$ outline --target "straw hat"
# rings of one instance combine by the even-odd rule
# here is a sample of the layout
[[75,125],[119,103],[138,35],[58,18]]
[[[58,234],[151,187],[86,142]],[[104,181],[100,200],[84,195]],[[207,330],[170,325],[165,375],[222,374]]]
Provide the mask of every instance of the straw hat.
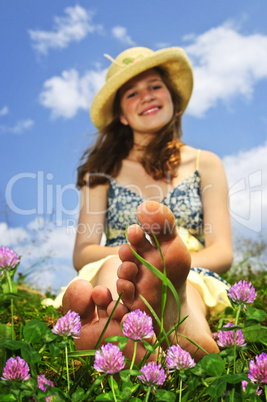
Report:
[[117,92],[121,86],[135,76],[149,69],[159,66],[166,70],[169,74],[171,80],[181,96],[181,103],[182,113],[185,110],[190,99],[193,87],[193,74],[191,65],[183,49],[176,47],[168,48],[156,51],[155,52],[147,48],[141,47],[136,47],[124,50],[114,61],[110,56],[106,56],[113,61],[108,70],[106,77],[106,82],[95,97],[92,103],[90,111],[91,119],[95,126],[99,129],[101,129],[108,125],[113,119],[113,103]]

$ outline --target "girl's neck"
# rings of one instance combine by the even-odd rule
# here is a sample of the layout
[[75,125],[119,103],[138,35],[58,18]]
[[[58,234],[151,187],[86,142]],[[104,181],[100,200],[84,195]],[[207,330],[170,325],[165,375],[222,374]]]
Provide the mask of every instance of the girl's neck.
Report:
[[146,148],[147,146],[151,141],[154,135],[148,134],[134,134],[134,141],[132,149],[131,149],[127,158],[128,159],[134,160],[138,160],[143,156],[146,151]]

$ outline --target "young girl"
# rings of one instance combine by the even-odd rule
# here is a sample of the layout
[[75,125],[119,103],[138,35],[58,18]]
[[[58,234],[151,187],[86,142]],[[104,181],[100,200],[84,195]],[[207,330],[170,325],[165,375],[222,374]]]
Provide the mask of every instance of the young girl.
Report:
[[[165,260],[167,275],[179,294],[181,306],[181,318],[189,316],[178,329],[179,333],[195,341],[209,353],[218,351],[207,322],[207,316],[210,311],[221,311],[227,304],[226,285],[217,274],[225,272],[230,268],[232,260],[231,234],[227,200],[228,196],[227,182],[221,161],[217,156],[209,152],[192,148],[181,141],[181,117],[188,104],[193,86],[192,66],[181,48],[168,48],[154,52],[146,48],[131,48],[120,54],[112,63],[107,74],[106,83],[96,96],[91,107],[91,119],[99,131],[96,144],[85,153],[84,160],[78,171],[78,185],[81,189],[81,207],[74,253],[74,265],[79,274],[66,290],[63,300],[64,311],[73,310],[80,314],[83,326],[81,337],[76,344],[78,349],[93,349],[119,296],[123,291],[122,299],[103,338],[108,336],[121,334],[121,321],[128,312],[138,308],[149,312],[139,295],[143,296],[152,306],[160,318],[162,282],[137,260],[126,241],[125,231],[128,227],[128,239],[133,249],[162,272],[163,268],[162,259],[154,243],[152,234],[157,235]],[[172,294],[169,290],[164,317],[164,328],[168,332],[178,320],[178,310]],[[196,352],[196,347],[183,336],[178,336],[179,345],[191,353]],[[130,356],[132,347],[129,342],[124,352]],[[106,236],[105,246],[100,243],[104,232]],[[199,350],[196,357],[201,358],[205,353]],[[154,329],[157,336],[159,329],[155,321]],[[140,345],[139,358],[144,353]]]

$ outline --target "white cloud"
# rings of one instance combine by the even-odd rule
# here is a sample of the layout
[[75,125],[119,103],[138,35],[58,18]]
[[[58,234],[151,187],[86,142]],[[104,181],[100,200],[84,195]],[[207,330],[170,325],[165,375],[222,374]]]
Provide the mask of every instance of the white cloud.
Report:
[[6,246],[8,247],[14,244],[17,244],[23,242],[27,240],[29,235],[27,231],[23,228],[19,227],[15,228],[9,228],[6,222],[0,222],[0,237],[2,244],[0,244],[0,248],[2,246]]
[[62,287],[67,286],[72,279],[76,276],[76,272],[72,266],[68,261],[62,261],[55,263],[53,260],[52,263],[48,264],[45,268],[35,269],[32,273],[28,282],[36,289],[37,289],[44,293],[48,290],[51,289],[56,295],[60,293]]
[[253,93],[254,87],[258,81],[267,78],[267,36],[259,34],[255,34],[248,36],[243,35],[237,31],[230,24],[226,24],[210,30],[197,37],[191,35],[184,39],[193,42],[184,48],[192,62],[194,73],[194,92],[188,108],[188,113],[200,117],[204,115],[207,110],[216,105],[218,101],[228,101],[240,95],[249,99]]
[[47,222],[42,218],[36,218],[28,224],[25,228],[19,227],[11,228],[4,222],[0,222],[0,236],[2,243],[0,246],[6,246],[14,250],[17,254],[21,256],[21,263],[18,271],[24,274],[29,273],[28,282],[32,284],[43,292],[50,288],[58,290],[63,286],[67,285],[69,281],[75,277],[75,272],[72,262],[72,255],[75,237],[75,228],[65,225],[57,226],[52,222]]
[[127,33],[127,31],[125,27],[119,26],[117,26],[112,29],[112,33],[115,38],[121,41],[121,42],[130,46],[134,46],[135,44],[135,43]]
[[34,124],[34,121],[30,119],[25,119],[27,120],[21,120],[17,122],[15,126],[12,126],[0,125],[0,133],[5,133],[20,134],[32,128]]
[[88,71],[82,76],[74,69],[63,72],[61,77],[57,76],[51,78],[44,83],[44,89],[40,95],[39,100],[43,106],[52,110],[52,117],[55,118],[60,117],[71,118],[75,116],[79,109],[89,110],[90,105],[94,96],[104,83],[107,70],[106,69],[97,71]]
[[251,235],[257,233],[265,233],[267,229],[267,178],[266,174],[267,170],[267,142],[263,145],[252,149],[246,152],[242,151],[237,154],[224,157],[223,160],[229,184],[229,193],[230,211],[234,228]]
[[[74,237],[75,231],[70,229],[65,226],[57,227],[54,225],[50,225],[50,227],[45,230],[45,235],[38,237],[42,243],[41,252],[44,256],[52,255],[50,256],[56,259],[67,259],[72,266],[72,255],[74,244]],[[38,255],[40,254],[40,250],[38,250]]]
[[0,116],[3,116],[8,114],[9,112],[9,110],[7,106],[5,106],[1,109],[0,110]]
[[[206,112],[220,101],[228,102],[240,96],[247,99],[252,98],[254,87],[259,81],[267,78],[267,52],[263,50],[267,48],[267,36],[256,34],[248,36],[243,35],[229,25],[226,24],[210,30],[198,36],[188,35],[185,39],[192,44],[186,45],[185,50],[192,61],[194,73],[194,88],[193,95],[190,101],[187,113],[199,117],[204,116]],[[44,83],[44,89],[40,96],[40,104],[52,110],[52,117],[58,117],[73,118],[79,109],[88,109],[95,94],[103,84],[106,71],[100,69],[89,71],[82,75],[75,69],[62,71],[62,76],[56,76],[49,79]],[[113,35],[124,42],[133,45],[134,43],[128,35],[124,27],[118,26],[113,29]]]
[[85,38],[88,34],[96,31],[101,32],[103,28],[99,25],[92,24],[92,18],[93,14],[80,6],[77,5],[73,7],[67,7],[64,11],[66,16],[58,17],[54,17],[54,27],[52,31],[34,30],[29,30],[30,37],[33,42],[33,46],[39,53],[47,54],[49,49],[51,48],[58,49],[56,48],[62,49],[68,46],[70,42],[74,41],[78,42]]

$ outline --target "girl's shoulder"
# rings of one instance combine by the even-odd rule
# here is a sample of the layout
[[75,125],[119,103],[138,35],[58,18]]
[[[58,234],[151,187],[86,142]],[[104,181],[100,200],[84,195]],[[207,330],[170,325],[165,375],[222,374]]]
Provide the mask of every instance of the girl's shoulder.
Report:
[[194,148],[186,145],[181,148],[182,150],[182,163],[184,166],[189,165],[194,166],[196,171],[198,170],[203,183],[204,182],[212,180],[217,176],[219,178],[224,176],[224,169],[222,161],[218,155],[210,151]]
[[199,172],[201,179],[202,185],[208,185],[215,184],[216,186],[226,182],[226,176],[224,166],[222,161],[218,155],[210,151],[201,150],[199,154]]
[[204,150],[200,148],[195,148],[187,145],[183,145],[181,148],[182,156],[185,161],[193,160],[197,158],[198,157],[202,159],[202,162],[206,162],[207,164],[214,163],[221,161],[219,157],[214,153],[213,152]]
[[204,169],[217,168],[221,168],[224,166],[223,165],[222,161],[218,155],[210,151],[202,150],[202,148],[199,152],[199,164],[200,168]]

